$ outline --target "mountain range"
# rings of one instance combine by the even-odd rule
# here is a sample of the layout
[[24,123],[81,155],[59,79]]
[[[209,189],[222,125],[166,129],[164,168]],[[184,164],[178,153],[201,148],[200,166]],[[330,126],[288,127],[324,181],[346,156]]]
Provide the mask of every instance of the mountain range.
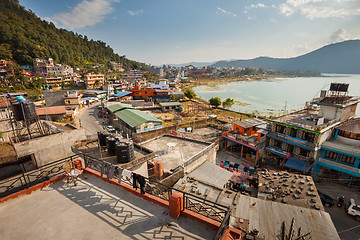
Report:
[[281,71],[317,71],[323,73],[352,74],[360,74],[360,40],[350,40],[342,42],[327,45],[316,50],[300,56],[292,58],[280,58],[262,57],[246,60],[219,61],[208,66],[212,67],[228,67],[245,68],[250,67],[276,70]]
[[170,64],[170,65],[179,67],[191,65],[198,67],[206,66],[213,67],[225,67],[248,68],[261,68],[270,70],[285,71],[310,71],[326,73],[351,74],[360,74],[360,40],[349,40],[347,41],[330,44],[308,53],[297,57],[289,58],[258,57],[253,59],[241,60],[224,60],[213,62],[193,62],[181,64]]

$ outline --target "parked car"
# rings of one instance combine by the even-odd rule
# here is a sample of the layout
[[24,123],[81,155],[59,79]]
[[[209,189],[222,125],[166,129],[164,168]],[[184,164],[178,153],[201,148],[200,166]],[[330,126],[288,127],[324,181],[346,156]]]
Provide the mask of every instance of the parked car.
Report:
[[345,206],[345,209],[348,214],[354,216],[357,221],[360,221],[360,206],[356,204],[354,199],[351,198]]
[[115,132],[116,131],[114,127],[110,125],[105,128],[108,132]]
[[319,195],[323,205],[327,207],[330,207],[334,205],[334,203],[333,199],[329,196],[319,191],[318,192]]

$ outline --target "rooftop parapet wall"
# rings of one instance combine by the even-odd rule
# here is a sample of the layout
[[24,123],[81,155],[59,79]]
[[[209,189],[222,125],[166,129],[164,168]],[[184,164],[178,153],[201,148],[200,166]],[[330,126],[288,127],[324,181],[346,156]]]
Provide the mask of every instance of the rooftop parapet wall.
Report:
[[34,155],[34,163],[36,163],[36,166],[39,167],[57,160],[63,158],[73,155],[72,148],[71,148],[75,143],[85,139],[86,138],[84,129],[77,129],[75,130],[68,131],[46,136],[37,138],[22,142],[18,143],[14,143],[14,147],[18,157],[22,157],[30,155]]

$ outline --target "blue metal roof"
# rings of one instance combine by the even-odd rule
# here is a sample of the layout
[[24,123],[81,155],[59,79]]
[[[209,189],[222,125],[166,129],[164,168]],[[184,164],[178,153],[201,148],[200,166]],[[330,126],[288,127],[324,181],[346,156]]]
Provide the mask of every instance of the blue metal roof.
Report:
[[115,94],[111,96],[110,97],[110,98],[115,97],[121,97],[131,94],[131,92],[129,91],[125,91],[123,92],[122,92]]
[[302,172],[307,173],[312,166],[308,163],[299,159],[292,157],[290,157],[284,165],[284,167],[285,167],[301,171]]

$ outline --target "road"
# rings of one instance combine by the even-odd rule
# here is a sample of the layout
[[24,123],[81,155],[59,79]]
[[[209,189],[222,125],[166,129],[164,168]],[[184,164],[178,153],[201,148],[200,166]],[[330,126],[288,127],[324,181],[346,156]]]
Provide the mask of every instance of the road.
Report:
[[102,124],[103,120],[102,118],[98,118],[98,114],[99,110],[97,109],[100,104],[100,102],[89,107],[85,106],[80,112],[76,118],[75,123],[76,121],[76,125],[85,129],[88,139],[91,139],[97,137],[97,132],[102,130]]
[[338,208],[336,204],[337,203],[335,200],[335,205],[333,207],[327,208],[329,207],[324,207],[325,211],[329,213],[331,217],[335,227],[339,235],[340,239],[345,240],[359,240],[360,238],[360,222],[356,221],[353,217],[349,215],[345,212],[344,208]]
[[335,227],[339,235],[340,239],[345,240],[360,240],[360,222],[356,221],[353,216],[349,215],[345,212],[344,208],[337,207],[337,198],[341,196],[345,196],[345,203],[352,197],[359,205],[360,197],[360,193],[358,187],[354,187],[348,188],[347,186],[339,184],[332,182],[323,181],[320,183],[315,183],[318,190],[330,196],[334,201],[334,206],[330,207],[324,207],[325,211],[329,213],[331,217]]

